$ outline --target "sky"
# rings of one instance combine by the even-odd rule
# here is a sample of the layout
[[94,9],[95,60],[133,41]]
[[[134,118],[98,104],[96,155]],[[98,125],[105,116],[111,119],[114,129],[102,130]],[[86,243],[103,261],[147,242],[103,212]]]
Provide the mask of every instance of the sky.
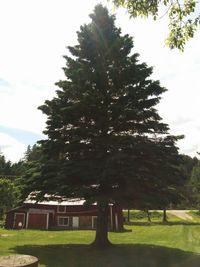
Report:
[[134,45],[133,53],[140,53],[140,62],[145,62],[154,68],[153,79],[160,80],[162,86],[166,87],[168,91],[162,95],[161,101],[157,108],[164,122],[169,124],[171,134],[185,135],[184,139],[178,142],[179,152],[195,157],[200,149],[200,88],[199,84],[200,74],[200,30],[196,33],[194,38],[187,43],[184,52],[169,49],[164,42],[167,35],[167,18],[165,17],[155,22],[151,19],[130,19],[126,11],[122,9],[116,10],[107,1],[87,0],[75,0],[71,1],[63,0],[0,0],[0,33],[1,37],[0,46],[0,152],[9,160],[16,162],[22,158],[28,145],[32,145],[45,137],[42,132],[45,128],[46,117],[37,107],[43,104],[46,99],[52,99],[57,88],[54,84],[61,79],[65,79],[62,68],[66,64],[63,55],[67,54],[66,46],[77,44],[77,32],[82,24],[90,22],[89,14],[93,11],[95,5],[101,2],[109,8],[110,12],[116,14],[116,25],[122,29],[122,34],[133,35]]

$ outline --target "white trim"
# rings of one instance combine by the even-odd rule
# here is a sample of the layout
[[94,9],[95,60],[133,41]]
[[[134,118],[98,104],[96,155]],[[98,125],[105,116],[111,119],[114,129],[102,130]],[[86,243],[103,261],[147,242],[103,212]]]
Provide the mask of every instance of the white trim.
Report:
[[34,208],[30,208],[29,211],[29,213],[40,214],[55,213],[54,210],[42,209],[37,208],[37,209]]
[[46,220],[46,229],[50,228],[49,227],[49,213],[45,214],[47,215]]
[[[57,219],[57,225],[60,226],[69,226],[69,216],[58,216]],[[59,221],[60,218],[68,218],[68,224],[60,224]]]
[[[22,227],[23,229],[25,222],[25,213],[20,212],[16,212],[15,214],[14,212],[14,219],[13,224],[13,228],[15,228],[16,215],[23,215],[23,221],[21,229]],[[17,226],[18,226],[18,225],[17,224]]]
[[28,229],[29,216],[29,210],[27,213],[26,223],[26,227],[24,228]]
[[92,229],[94,229],[94,219],[97,219],[97,216],[92,216]]
[[111,226],[111,230],[113,230],[113,209],[112,211],[113,207],[113,206],[110,205],[110,220]]
[[118,216],[116,212],[115,214],[115,222],[116,230],[118,230]]
[[[58,205],[57,208],[57,213],[66,213],[66,206],[62,205]],[[59,209],[60,207],[64,207],[64,211],[60,211]]]

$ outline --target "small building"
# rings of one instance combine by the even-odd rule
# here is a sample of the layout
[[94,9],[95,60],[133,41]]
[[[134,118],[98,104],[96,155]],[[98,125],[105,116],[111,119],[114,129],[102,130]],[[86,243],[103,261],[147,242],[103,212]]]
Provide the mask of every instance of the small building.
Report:
[[[85,229],[95,229],[97,220],[97,206],[94,204],[89,206],[84,204],[85,200],[74,200],[58,202],[59,201],[44,201],[36,203],[32,201],[28,200],[21,206],[13,209],[7,212],[6,218],[6,222],[5,227],[8,229],[39,229],[50,230]],[[122,209],[118,206],[110,204],[108,210],[109,230],[114,231],[118,231],[122,230],[123,226],[123,218]]]

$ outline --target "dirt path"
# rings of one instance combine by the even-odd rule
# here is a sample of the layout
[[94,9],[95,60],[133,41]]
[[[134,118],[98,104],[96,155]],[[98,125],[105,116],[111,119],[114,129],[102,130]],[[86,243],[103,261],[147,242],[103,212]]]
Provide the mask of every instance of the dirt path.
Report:
[[167,212],[172,214],[180,218],[180,219],[187,220],[193,220],[192,216],[187,213],[190,211],[186,210],[168,210]]

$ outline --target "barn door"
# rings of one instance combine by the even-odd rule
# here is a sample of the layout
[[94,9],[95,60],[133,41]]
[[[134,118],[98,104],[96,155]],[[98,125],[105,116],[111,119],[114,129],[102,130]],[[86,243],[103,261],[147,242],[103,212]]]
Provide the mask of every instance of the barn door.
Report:
[[15,229],[19,229],[24,228],[25,222],[25,214],[23,213],[15,213],[14,215],[14,219],[13,228]]
[[48,229],[48,218],[47,214],[41,214],[33,213],[29,213],[28,222],[28,228],[31,229]]
[[79,217],[73,217],[72,220],[72,227],[75,228],[79,228]]

